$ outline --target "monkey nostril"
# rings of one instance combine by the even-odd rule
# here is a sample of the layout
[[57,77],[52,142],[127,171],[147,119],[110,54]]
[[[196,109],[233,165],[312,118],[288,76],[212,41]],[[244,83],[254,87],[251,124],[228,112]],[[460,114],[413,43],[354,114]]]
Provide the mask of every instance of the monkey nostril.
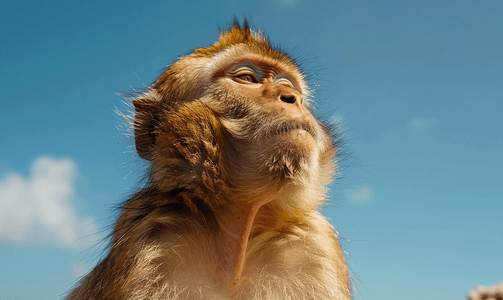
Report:
[[286,97],[288,96],[282,96],[280,97],[281,101],[282,101],[286,103],[292,104],[295,103],[296,100],[294,96]]

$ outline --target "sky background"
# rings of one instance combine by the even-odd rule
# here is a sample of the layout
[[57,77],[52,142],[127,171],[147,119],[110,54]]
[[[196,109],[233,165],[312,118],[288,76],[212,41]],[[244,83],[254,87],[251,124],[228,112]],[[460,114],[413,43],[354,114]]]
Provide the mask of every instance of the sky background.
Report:
[[139,178],[137,170],[141,163],[115,109],[127,111],[123,98],[115,94],[149,86],[168,64],[195,48],[208,46],[216,40],[218,31],[236,17],[249,16],[252,25],[262,28],[273,42],[298,59],[316,91],[316,114],[325,119],[342,120],[345,137],[342,177],[331,185],[331,205],[322,210],[340,232],[356,290],[355,299],[376,300],[465,299],[468,291],[480,284],[491,285],[503,281],[503,151],[503,1],[388,1],[317,1],[313,0],[225,1],[4,1],[0,13],[0,300],[58,299],[95,264],[103,247],[98,241],[106,236],[115,216],[113,208],[131,195]]

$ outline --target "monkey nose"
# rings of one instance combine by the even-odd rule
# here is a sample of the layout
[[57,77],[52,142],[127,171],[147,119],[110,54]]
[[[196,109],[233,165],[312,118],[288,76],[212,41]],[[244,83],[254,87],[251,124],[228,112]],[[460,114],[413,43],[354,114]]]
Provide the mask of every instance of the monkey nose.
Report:
[[301,104],[301,97],[297,95],[293,94],[289,94],[282,93],[279,98],[282,102],[290,104],[297,104],[297,105]]
[[282,95],[280,97],[281,101],[285,102],[286,103],[293,104],[297,101],[296,100],[294,96],[290,96]]
[[293,118],[301,118],[306,113],[305,109],[303,105],[302,97],[300,94],[289,92],[284,92],[279,95],[279,101],[276,102],[276,105],[288,115]]

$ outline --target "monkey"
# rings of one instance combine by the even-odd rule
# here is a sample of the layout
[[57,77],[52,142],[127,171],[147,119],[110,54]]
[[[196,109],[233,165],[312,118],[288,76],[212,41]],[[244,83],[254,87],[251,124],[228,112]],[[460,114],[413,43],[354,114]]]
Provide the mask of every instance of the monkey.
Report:
[[468,299],[469,300],[503,300],[503,283],[500,283],[500,284],[488,287],[483,286],[479,286],[475,289],[469,292]]
[[330,128],[316,119],[310,111],[312,98],[305,76],[292,58],[271,44],[262,33],[251,29],[246,20],[241,24],[235,19],[233,24],[219,33],[219,40],[209,47],[196,49],[172,63],[152,85],[132,100],[135,112],[133,125],[136,150],[139,156],[150,164],[145,186],[123,204],[111,234],[108,252],[88,275],[84,276],[67,296],[66,300],[213,299],[261,299],[268,300],[291,299],[352,299],[350,279],[337,234],[319,209],[326,202],[327,184],[333,180],[337,169],[338,144]]

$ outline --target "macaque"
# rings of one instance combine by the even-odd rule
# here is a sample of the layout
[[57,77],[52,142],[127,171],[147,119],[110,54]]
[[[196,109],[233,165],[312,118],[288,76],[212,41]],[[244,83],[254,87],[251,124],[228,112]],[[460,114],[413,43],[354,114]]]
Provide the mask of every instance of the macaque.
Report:
[[503,300],[503,282],[498,285],[487,287],[482,286],[478,286],[475,290],[470,291],[468,298],[468,300]]
[[151,162],[146,186],[123,204],[112,232],[108,253],[66,298],[70,300],[99,299],[107,300],[228,299],[261,299],[268,300],[291,299],[352,299],[350,281],[338,239],[333,228],[318,210],[326,201],[326,186],[333,178],[336,168],[337,144],[329,128],[316,120],[310,112],[310,90],[302,73],[291,58],[274,47],[259,33],[251,30],[246,21],[242,26],[236,20],[230,28],[220,33],[219,40],[210,47],[197,49],[170,65],[151,87],[132,101],[135,110],[134,131],[136,149],[140,157]]

